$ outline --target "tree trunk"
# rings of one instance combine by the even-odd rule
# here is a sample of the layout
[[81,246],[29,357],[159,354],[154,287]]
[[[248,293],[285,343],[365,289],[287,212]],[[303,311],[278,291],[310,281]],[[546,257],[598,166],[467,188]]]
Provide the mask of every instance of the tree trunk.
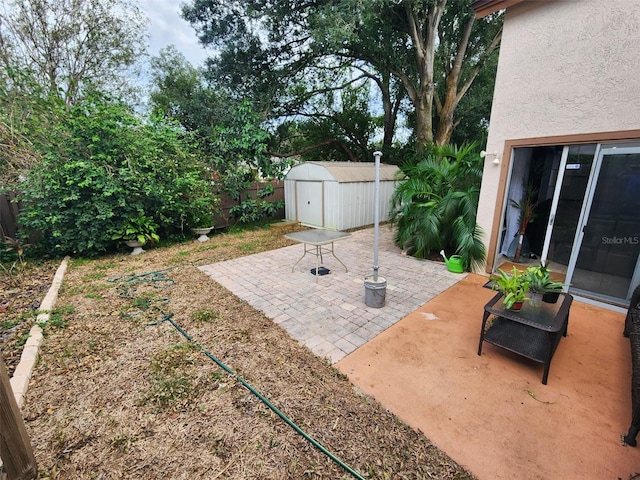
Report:
[[449,79],[447,76],[445,100],[438,112],[438,128],[435,137],[435,143],[439,145],[444,145],[449,143],[454,127],[454,114],[459,102],[457,98],[457,82],[449,85]]
[[7,476],[11,480],[20,480],[35,479],[37,475],[37,468],[33,451],[21,414],[15,399],[3,358],[0,355],[0,453]]
[[[471,84],[469,81],[466,85],[462,87],[462,92],[459,92],[459,85],[461,78],[462,67],[473,25],[475,20],[475,16],[473,16],[466,22],[451,70],[447,74],[445,81],[445,98],[438,113],[439,115],[438,128],[435,141],[439,145],[443,145],[449,143],[454,127],[454,113],[462,97]],[[471,82],[477,74],[477,69],[472,76]]]
[[382,96],[384,116],[383,125],[383,136],[382,151],[384,152],[389,151],[392,147],[393,139],[397,118],[397,114],[400,102],[400,100],[392,101],[390,83],[390,73],[386,73],[384,76],[383,82],[379,83]]
[[427,105],[421,104],[416,105],[415,110],[416,132],[417,151],[423,151],[425,147],[433,142],[432,110],[432,102],[429,101]]
[[476,17],[471,17],[467,22],[451,69],[447,74],[445,81],[445,96],[443,102],[436,102],[438,118],[438,129],[435,136],[435,143],[439,145],[448,144],[455,126],[454,115],[460,101],[472,84],[486,60],[498,47],[500,43],[502,29],[500,29],[475,66],[471,71],[463,85],[460,85],[463,65],[473,26]]
[[387,151],[391,149],[392,145],[396,119],[392,107],[387,112],[387,107],[385,106],[383,131],[384,131],[383,137],[382,152]]
[[433,126],[432,119],[435,88],[434,83],[434,61],[438,28],[447,0],[437,0],[434,5],[430,6],[425,17],[416,9],[410,0],[403,0],[409,33],[412,40],[419,77],[419,87],[413,96],[408,93],[415,107],[417,148],[419,152],[429,144],[433,143]]

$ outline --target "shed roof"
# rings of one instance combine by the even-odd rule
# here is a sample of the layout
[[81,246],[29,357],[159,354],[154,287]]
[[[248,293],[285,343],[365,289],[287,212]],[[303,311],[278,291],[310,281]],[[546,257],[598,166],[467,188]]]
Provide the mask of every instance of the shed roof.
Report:
[[[287,173],[287,178],[295,180],[302,179],[306,176],[315,177],[321,180],[328,180],[319,174],[318,170],[325,170],[333,179],[339,183],[366,182],[375,181],[375,163],[371,162],[317,162],[305,162],[295,166]],[[391,181],[395,179],[395,175],[399,168],[394,165],[384,164],[380,163],[380,181]]]

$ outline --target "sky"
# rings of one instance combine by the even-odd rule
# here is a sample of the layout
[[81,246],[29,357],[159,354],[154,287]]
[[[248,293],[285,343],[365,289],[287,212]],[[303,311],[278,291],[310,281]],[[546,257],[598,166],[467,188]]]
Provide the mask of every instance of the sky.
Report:
[[198,43],[195,32],[188,22],[180,18],[180,5],[185,2],[176,0],[138,0],[138,4],[142,11],[149,19],[149,55],[156,56],[161,49],[172,44],[180,51],[193,66],[201,66],[207,56],[206,51]]

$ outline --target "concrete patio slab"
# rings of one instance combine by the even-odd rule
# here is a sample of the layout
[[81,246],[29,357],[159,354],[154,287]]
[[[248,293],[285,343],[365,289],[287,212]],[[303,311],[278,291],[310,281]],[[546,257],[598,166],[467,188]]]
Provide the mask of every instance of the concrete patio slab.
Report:
[[550,367],[548,385],[541,384],[543,366],[485,343],[481,357],[477,354],[483,307],[495,293],[482,287],[487,278],[473,274],[418,309],[336,365],[356,386],[379,401],[409,425],[423,432],[436,445],[482,480],[499,479],[537,480],[542,479],[631,479],[640,471],[640,449],[621,445],[620,435],[627,432],[631,418],[631,364],[629,340],[622,335],[624,315],[575,301],[571,308],[567,337],[561,340]]
[[386,304],[381,308],[368,308],[364,301],[364,279],[372,270],[373,229],[362,230],[335,245],[335,254],[348,266],[348,273],[330,254],[324,260],[331,273],[316,280],[309,270],[315,267],[315,257],[307,255],[291,272],[291,267],[304,252],[301,244],[202,267],[202,271],[269,317],[317,355],[329,358],[360,390],[372,396],[482,480],[505,479],[629,479],[640,471],[640,449],[621,445],[620,437],[629,427],[631,409],[630,388],[631,366],[629,341],[622,336],[624,314],[573,301],[567,337],[562,339],[552,362],[547,386],[541,384],[542,366],[485,343],[481,357],[477,353],[483,306],[495,293],[482,287],[488,278],[478,275],[449,273],[443,264],[406,257],[393,244],[391,230],[385,226],[380,229],[380,274],[387,279]]

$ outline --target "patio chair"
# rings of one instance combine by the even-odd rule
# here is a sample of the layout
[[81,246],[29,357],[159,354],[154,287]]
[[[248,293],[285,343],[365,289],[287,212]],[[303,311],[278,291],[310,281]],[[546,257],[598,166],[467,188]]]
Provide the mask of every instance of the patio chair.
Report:
[[638,303],[640,300],[640,286],[634,290],[625,323],[624,335],[630,338],[632,364],[631,393],[632,393],[632,416],[630,428],[626,436],[623,436],[623,442],[628,445],[633,446],[637,445],[636,437],[640,429],[640,306]]
[[631,297],[629,306],[625,321],[624,336],[629,338],[630,329],[632,320],[631,317],[633,311],[640,309],[640,283],[635,289]]

